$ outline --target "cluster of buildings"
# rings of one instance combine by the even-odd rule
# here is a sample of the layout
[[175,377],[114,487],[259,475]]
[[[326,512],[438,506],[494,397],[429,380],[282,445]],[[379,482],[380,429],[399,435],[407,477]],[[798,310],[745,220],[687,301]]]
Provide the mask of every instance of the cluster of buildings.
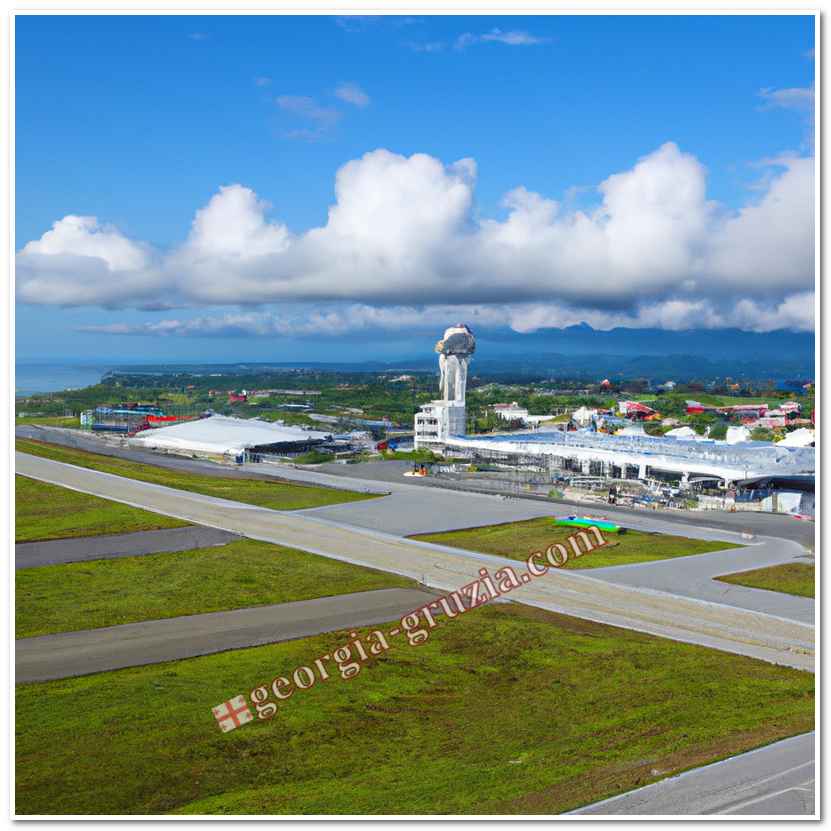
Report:
[[84,411],[80,415],[80,423],[82,428],[91,430],[95,432],[131,435],[144,430],[165,425],[190,418],[181,416],[168,415],[155,404],[144,404],[137,402],[129,402],[113,406],[102,406]]
[[[516,467],[527,466],[546,471],[552,479],[590,476],[610,480],[637,480],[643,483],[670,483],[684,489],[706,482],[713,489],[724,491],[740,489],[743,482],[763,477],[772,478],[781,484],[796,476],[802,489],[806,480],[813,482],[815,460],[813,448],[751,441],[730,443],[696,436],[649,436],[640,428],[607,433],[597,429],[597,411],[579,410],[572,415],[578,429],[541,428],[529,433],[513,433],[506,435],[466,435],[465,396],[467,367],[475,350],[475,338],[468,326],[460,324],[448,329],[436,347],[441,371],[441,398],[424,405],[415,417],[415,447],[486,462]],[[620,401],[617,415],[628,423],[652,418],[657,415],[653,409],[636,401]],[[527,421],[527,413],[513,404],[502,408],[501,412]]]
[[103,406],[81,413],[81,427],[99,433],[116,435],[126,440],[130,446],[222,462],[239,462],[269,457],[293,458],[313,450],[325,452],[335,457],[375,449],[375,440],[370,430],[355,430],[340,434],[327,430],[310,430],[277,422],[221,416],[209,411],[196,415],[178,416],[165,414],[157,405],[133,402],[111,407]]
[[801,418],[801,406],[799,402],[793,401],[785,401],[772,408],[764,403],[743,404],[727,406],[707,406],[695,401],[686,401],[686,411],[688,415],[695,415],[707,413],[717,414],[752,429],[758,427],[777,429],[789,426],[807,427],[813,423],[811,419]]
[[[272,389],[259,389],[249,390],[243,389],[239,391],[227,391],[227,397],[228,403],[246,403],[250,400],[260,399],[278,395],[283,396],[288,396],[309,397],[322,395],[320,390],[289,389],[276,388]],[[211,389],[208,392],[208,398],[214,398],[222,395],[222,391]]]
[[520,422],[525,425],[532,425],[541,424],[552,419],[552,415],[531,415],[527,408],[522,407],[516,402],[510,403],[498,403],[493,405],[492,409],[497,417],[507,422],[512,423]]

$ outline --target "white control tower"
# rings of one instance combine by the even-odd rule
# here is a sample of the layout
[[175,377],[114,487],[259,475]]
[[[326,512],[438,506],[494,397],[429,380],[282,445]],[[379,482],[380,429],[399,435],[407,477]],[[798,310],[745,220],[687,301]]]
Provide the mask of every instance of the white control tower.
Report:
[[443,442],[450,436],[464,436],[466,431],[466,415],[465,400],[468,365],[475,350],[475,338],[469,327],[463,323],[447,328],[442,339],[436,344],[435,351],[439,354],[440,384],[441,399],[422,406],[420,412],[416,414],[414,428],[414,445],[416,449]]

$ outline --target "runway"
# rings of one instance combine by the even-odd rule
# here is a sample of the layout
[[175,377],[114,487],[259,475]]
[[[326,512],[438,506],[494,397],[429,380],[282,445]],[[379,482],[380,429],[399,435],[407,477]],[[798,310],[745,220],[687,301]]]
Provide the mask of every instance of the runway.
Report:
[[37,682],[181,659],[300,638],[331,631],[392,621],[431,600],[435,595],[415,589],[390,588],[251,608],[156,620],[103,628],[20,639],[16,641],[16,683]]
[[814,758],[816,735],[812,732],[797,736],[709,765],[695,769],[613,798],[570,812],[579,815],[623,815],[630,818],[642,815],[775,815],[780,816],[813,814],[815,810],[815,769]]
[[[479,578],[479,568],[519,567],[516,561],[405,539],[382,532],[331,521],[310,512],[280,512],[159,486],[19,453],[16,458],[17,473],[200,524],[270,542],[283,544],[332,558],[408,576],[436,589],[451,590]],[[511,600],[583,618],[746,655],[807,670],[813,669],[814,629],[811,625],[741,608],[601,580],[573,571],[553,571],[511,592]],[[469,499],[503,501],[496,497],[456,494]],[[412,492],[413,512],[421,491],[415,488]]]

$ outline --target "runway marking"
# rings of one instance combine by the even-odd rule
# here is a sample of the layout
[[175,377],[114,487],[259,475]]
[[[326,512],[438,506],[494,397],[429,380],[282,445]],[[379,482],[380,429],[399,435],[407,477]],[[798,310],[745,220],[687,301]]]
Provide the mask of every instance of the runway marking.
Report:
[[771,793],[763,794],[732,806],[728,810],[718,811],[717,814],[731,814],[741,809],[760,802],[774,798],[793,791],[801,791],[810,792],[812,789],[803,785],[814,784],[812,779],[810,783],[806,782],[799,786],[794,786],[778,791]]

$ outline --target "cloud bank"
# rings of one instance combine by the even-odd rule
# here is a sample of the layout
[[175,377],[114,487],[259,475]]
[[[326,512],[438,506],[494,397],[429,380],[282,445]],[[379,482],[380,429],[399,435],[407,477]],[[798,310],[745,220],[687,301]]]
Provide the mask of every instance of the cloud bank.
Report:
[[[591,210],[568,209],[559,202],[520,185],[505,195],[500,217],[479,217],[475,203],[476,163],[470,158],[447,164],[424,153],[405,157],[380,148],[341,166],[335,177],[335,199],[325,224],[298,234],[268,216],[269,204],[240,183],[224,186],[196,213],[188,237],[171,251],[158,252],[92,217],[65,216],[39,239],[28,243],[17,255],[17,299],[27,303],[147,308],[231,306],[244,307],[237,315],[204,315],[193,320],[166,320],[138,328],[114,324],[109,330],[126,333],[303,334],[307,326],[333,332],[413,326],[440,311],[522,331],[587,321],[598,329],[620,325],[677,328],[734,326],[762,331],[778,328],[813,329],[814,268],[814,159],[789,155],[769,161],[767,174],[742,209],[734,212],[707,198],[705,169],[696,158],[669,142],[598,184]],[[322,311],[304,318],[252,309],[262,304],[314,303]],[[292,99],[291,106],[304,109],[309,102]]]

